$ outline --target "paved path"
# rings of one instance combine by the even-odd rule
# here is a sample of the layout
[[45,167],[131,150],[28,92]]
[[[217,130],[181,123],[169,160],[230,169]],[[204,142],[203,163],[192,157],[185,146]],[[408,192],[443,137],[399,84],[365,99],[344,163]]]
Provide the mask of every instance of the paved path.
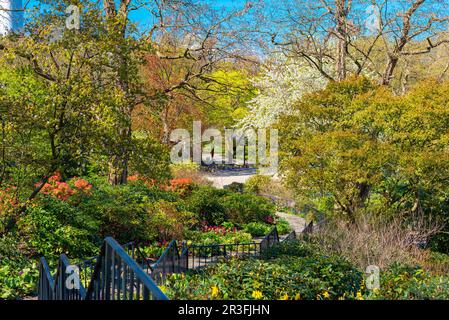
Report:
[[256,169],[244,169],[242,170],[222,170],[207,174],[206,177],[208,180],[212,181],[214,187],[221,189],[225,187],[224,186],[232,184],[234,182],[241,183],[245,183],[249,178],[257,173]]
[[284,219],[288,221],[290,225],[296,233],[297,235],[301,234],[304,229],[307,225],[306,220],[296,215],[284,213],[282,212],[278,212],[275,214],[279,217]]

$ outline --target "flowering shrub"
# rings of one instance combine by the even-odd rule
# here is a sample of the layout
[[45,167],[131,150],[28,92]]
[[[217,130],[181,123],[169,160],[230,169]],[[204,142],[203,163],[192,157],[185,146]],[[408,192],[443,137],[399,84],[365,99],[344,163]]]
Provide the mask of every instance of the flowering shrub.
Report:
[[191,179],[187,178],[182,178],[178,179],[171,179],[167,185],[163,185],[162,188],[167,191],[171,191],[176,193],[180,195],[181,196],[185,196],[190,193],[193,189],[193,183]]
[[13,186],[8,188],[0,189],[0,235],[3,229],[14,216],[18,205],[18,201],[15,192],[17,188]]
[[156,186],[162,190],[176,193],[181,196],[185,196],[189,194],[193,189],[194,184],[191,178],[181,178],[173,179],[166,181],[157,181],[153,179],[148,179],[137,174],[128,177],[128,182],[142,182],[146,185],[151,188]]
[[[59,200],[66,201],[70,199],[70,197],[76,194],[80,194],[89,195],[92,188],[92,185],[87,181],[81,178],[76,178],[71,179],[70,184],[65,182],[61,181],[62,178],[59,172],[49,178],[47,183],[45,183],[41,190],[41,194],[50,195],[59,199]],[[72,184],[73,188],[69,185]]]

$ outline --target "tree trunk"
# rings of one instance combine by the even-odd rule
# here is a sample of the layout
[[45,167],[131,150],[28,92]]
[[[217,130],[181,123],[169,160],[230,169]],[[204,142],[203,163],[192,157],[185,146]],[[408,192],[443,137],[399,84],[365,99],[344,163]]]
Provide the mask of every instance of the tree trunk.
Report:
[[119,185],[126,184],[128,179],[128,161],[127,157],[113,156],[113,157],[110,162],[108,180],[111,185]]
[[397,65],[399,60],[398,56],[394,55],[393,55],[389,57],[389,60],[382,79],[382,85],[389,85],[391,81],[393,78],[393,74],[395,69]]
[[[130,92],[129,77],[129,65],[125,53],[119,51],[114,58],[118,61],[118,79],[117,83],[126,96],[125,102],[120,111],[124,117],[123,122],[118,124],[118,137],[119,141],[117,150],[112,150],[112,155],[109,162],[109,183],[115,185],[126,184],[128,177],[128,167],[131,149],[130,148],[132,141],[132,134],[131,119],[133,107],[133,100]],[[114,0],[104,0],[103,3],[107,18],[112,20],[111,30],[109,32],[114,33],[118,32],[124,40],[126,33],[130,0],[121,0],[117,10]],[[115,19],[119,15],[124,19],[119,25]]]
[[348,10],[346,7],[346,0],[337,0],[336,3],[335,13],[336,25],[337,42],[336,71],[336,77],[337,81],[341,81],[345,79],[347,74],[347,69],[346,62],[348,46],[347,24],[347,20]]

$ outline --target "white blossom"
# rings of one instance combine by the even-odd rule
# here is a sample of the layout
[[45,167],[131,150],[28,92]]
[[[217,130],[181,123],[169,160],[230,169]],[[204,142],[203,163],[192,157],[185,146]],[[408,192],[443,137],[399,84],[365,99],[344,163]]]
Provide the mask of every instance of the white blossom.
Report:
[[315,69],[304,63],[296,61],[290,61],[277,57],[266,69],[261,76],[253,80],[253,84],[259,91],[256,97],[248,102],[249,115],[242,120],[237,126],[241,128],[267,128],[277,121],[280,115],[287,114],[292,110],[292,106],[301,99],[304,94],[316,91],[324,88],[328,81]]

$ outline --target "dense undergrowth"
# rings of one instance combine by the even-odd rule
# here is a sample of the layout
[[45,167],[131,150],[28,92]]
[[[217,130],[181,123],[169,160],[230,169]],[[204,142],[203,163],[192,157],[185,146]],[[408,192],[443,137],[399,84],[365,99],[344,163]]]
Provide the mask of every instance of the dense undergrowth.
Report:
[[186,274],[172,275],[162,288],[171,299],[250,299],[312,300],[347,299],[351,300],[376,299],[449,299],[449,275],[433,275],[418,266],[407,266],[395,264],[380,272],[380,289],[367,290],[365,273],[343,257],[332,255],[328,255],[319,247],[303,241],[286,244],[282,244],[274,248],[261,260],[251,259],[242,260],[236,259],[224,260],[216,265],[199,272],[190,272]]
[[39,196],[29,204],[26,210],[19,218],[16,229],[0,237],[0,284],[0,298],[16,298],[34,294],[38,275],[38,258],[44,255],[52,266],[63,252],[74,262],[96,255],[103,239],[107,236],[112,236],[121,244],[131,241],[137,241],[144,245],[148,257],[157,259],[171,240],[183,240],[201,244],[224,243],[240,243],[252,241],[252,236],[259,236],[272,229],[275,224],[279,223],[280,231],[286,233],[290,230],[285,221],[278,220],[275,216],[275,208],[270,201],[250,193],[238,193],[195,184],[190,179],[174,179],[167,182],[160,183],[133,176],[126,186],[111,186],[102,178],[75,178],[68,181],[62,181],[60,175],[55,174],[49,181]]

